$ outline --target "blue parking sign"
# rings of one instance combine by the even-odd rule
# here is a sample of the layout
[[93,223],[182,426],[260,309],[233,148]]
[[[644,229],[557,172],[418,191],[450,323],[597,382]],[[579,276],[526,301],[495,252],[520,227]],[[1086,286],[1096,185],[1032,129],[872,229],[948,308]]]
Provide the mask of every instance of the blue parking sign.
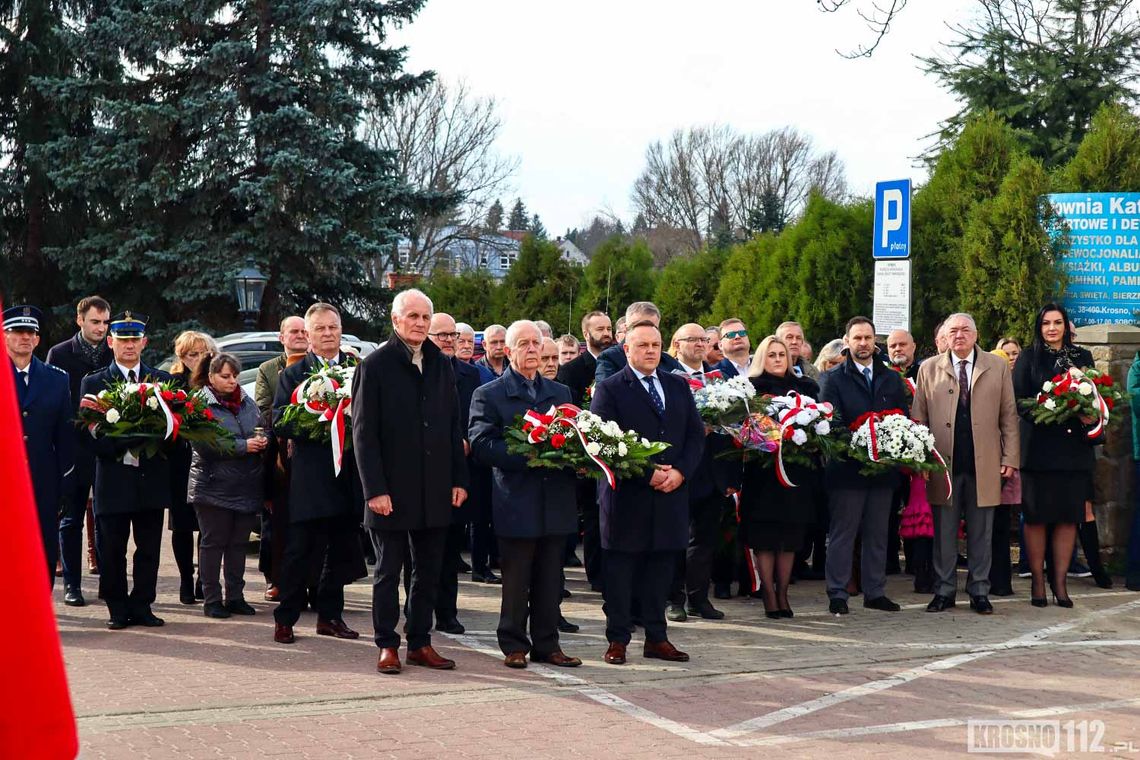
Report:
[[910,257],[910,221],[911,199],[911,179],[878,182],[875,187],[875,208],[873,254],[874,259],[904,259]]

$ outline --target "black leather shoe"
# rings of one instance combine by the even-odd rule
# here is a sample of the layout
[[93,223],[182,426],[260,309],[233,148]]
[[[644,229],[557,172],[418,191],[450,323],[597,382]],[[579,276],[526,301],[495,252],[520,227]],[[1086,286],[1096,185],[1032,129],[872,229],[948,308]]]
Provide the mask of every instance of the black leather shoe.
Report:
[[864,608],[892,612],[900,611],[900,606],[885,596],[881,596],[873,599],[865,599],[863,604]]
[[475,582],[490,584],[501,584],[501,579],[489,570],[479,572],[473,571],[471,575],[471,580]]
[[563,633],[576,633],[580,630],[580,626],[569,621],[560,615],[558,626],[558,630]]
[[685,622],[687,619],[687,613],[684,605],[677,603],[670,604],[666,613],[667,620],[671,622]]
[[465,627],[455,618],[451,618],[453,619],[437,622],[436,626],[436,630],[446,633],[457,635],[465,633]]
[[81,607],[87,605],[81,591],[78,587],[70,587],[65,590],[64,602],[66,606]]
[[164,625],[164,620],[154,615],[151,611],[148,610],[142,613],[130,616],[129,623],[133,625],[141,625],[145,627],[160,627]]
[[829,614],[844,615],[849,614],[849,608],[846,600],[836,598],[829,601]]
[[991,596],[1006,597],[1013,596],[1015,592],[1013,591],[1012,587],[1006,587],[997,589],[991,588],[990,593]]
[[109,630],[119,630],[127,628],[130,624],[129,618],[113,617],[107,621],[106,625]]
[[992,604],[986,596],[972,596],[970,602],[970,608],[977,612],[979,614],[988,615],[994,612]]
[[232,600],[227,600],[224,604],[225,609],[230,613],[236,615],[252,616],[256,614],[256,610],[243,599],[236,599]]
[[928,605],[926,611],[935,613],[944,611],[956,607],[955,598],[942,595],[936,595]]
[[208,617],[222,619],[228,618],[232,615],[222,602],[207,602],[204,606],[204,615]]
[[725,614],[715,608],[709,603],[694,607],[690,606],[687,610],[688,615],[705,619],[714,620],[720,620],[724,618]]
[[561,591],[561,599],[571,598],[572,594],[569,590],[564,587]]

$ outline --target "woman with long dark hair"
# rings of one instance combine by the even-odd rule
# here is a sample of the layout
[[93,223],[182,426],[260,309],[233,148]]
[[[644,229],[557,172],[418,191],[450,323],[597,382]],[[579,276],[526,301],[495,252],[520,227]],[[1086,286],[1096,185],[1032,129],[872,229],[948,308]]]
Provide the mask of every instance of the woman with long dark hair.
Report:
[[[1094,464],[1093,446],[1098,442],[1089,439],[1087,433],[1097,420],[1087,417],[1058,424],[1039,424],[1032,421],[1029,411],[1022,410],[1021,438],[1022,448],[1022,504],[1025,517],[1025,540],[1032,580],[1031,603],[1039,608],[1047,605],[1044,565],[1047,526],[1052,526],[1049,586],[1059,607],[1073,607],[1066,586],[1066,576],[1073,550],[1078,524],[1084,520],[1085,503]],[[1057,303],[1048,303],[1040,309],[1035,320],[1033,344],[1023,350],[1014,368],[1013,379],[1015,394],[1019,399],[1036,399],[1044,383],[1072,368],[1085,369],[1094,366],[1090,351],[1073,345],[1068,313]]]

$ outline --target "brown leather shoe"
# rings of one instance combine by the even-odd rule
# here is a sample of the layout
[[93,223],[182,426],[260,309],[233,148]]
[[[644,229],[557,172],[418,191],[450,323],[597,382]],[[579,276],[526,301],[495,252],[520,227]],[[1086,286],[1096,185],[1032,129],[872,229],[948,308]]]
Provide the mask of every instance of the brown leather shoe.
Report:
[[274,640],[278,643],[285,644],[292,644],[295,642],[295,638],[292,626],[277,623],[275,626]]
[[454,661],[443,657],[436,652],[432,646],[429,645],[415,650],[409,650],[407,654],[407,662],[412,665],[418,665],[434,669],[445,670],[454,669],[456,664]]
[[610,642],[609,646],[604,656],[604,661],[610,664],[621,665],[626,663],[626,653],[627,645],[617,642]]
[[527,667],[526,653],[522,651],[517,651],[505,655],[504,664],[507,667],[517,669],[522,669]]
[[359,638],[359,633],[347,627],[343,620],[337,619],[338,620],[326,621],[318,620],[316,631],[317,635],[332,636],[343,639],[355,639]]
[[643,653],[645,658],[652,658],[675,662],[689,662],[689,655],[676,649],[668,640],[654,643],[646,640]]
[[402,670],[402,666],[399,657],[397,648],[392,647],[390,648],[382,648],[377,663],[377,671],[386,674],[399,674]]
[[532,653],[531,660],[537,663],[544,663],[559,667],[579,667],[582,663],[580,658],[569,656],[559,650],[548,655],[542,656],[537,656]]

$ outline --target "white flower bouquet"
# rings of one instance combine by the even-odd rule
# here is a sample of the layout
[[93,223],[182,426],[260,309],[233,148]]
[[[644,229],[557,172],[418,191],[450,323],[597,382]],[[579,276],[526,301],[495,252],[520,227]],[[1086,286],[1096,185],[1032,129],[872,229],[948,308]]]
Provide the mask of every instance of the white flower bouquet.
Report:
[[344,453],[351,448],[351,416],[352,384],[355,371],[355,364],[347,363],[315,368],[293,391],[290,405],[286,407],[277,426],[279,431],[286,431],[314,442],[330,444],[335,474],[339,476],[343,465]]
[[927,427],[910,419],[897,408],[880,412],[870,412],[859,417],[850,426],[852,433],[849,448],[851,457],[863,463],[862,474],[875,475],[899,470],[909,473],[933,472],[946,472],[946,464],[936,449],[934,436]]
[[1117,404],[1127,403],[1127,398],[1116,386],[1111,376],[1093,369],[1079,369],[1075,367],[1043,383],[1041,390],[1035,398],[1020,399],[1019,405],[1028,412],[1036,424],[1064,424],[1075,418],[1084,417],[1095,418],[1097,422],[1087,436],[1091,438],[1097,437],[1109,421],[1111,412]]
[[184,390],[171,381],[163,383],[130,383],[121,381],[113,383],[97,394],[89,394],[80,400],[77,424],[84,425],[93,436],[137,440],[130,450],[135,457],[153,456],[162,452],[165,441],[182,440],[207,443],[219,447],[232,438],[231,434],[214,421],[205,396],[201,390]]
[[738,375],[728,380],[720,379],[719,375],[706,374],[703,384],[690,380],[690,386],[693,392],[694,400],[702,418],[708,424],[715,427],[724,427],[741,423],[754,410],[750,408],[756,396],[756,391],[751,381],[746,377]]

